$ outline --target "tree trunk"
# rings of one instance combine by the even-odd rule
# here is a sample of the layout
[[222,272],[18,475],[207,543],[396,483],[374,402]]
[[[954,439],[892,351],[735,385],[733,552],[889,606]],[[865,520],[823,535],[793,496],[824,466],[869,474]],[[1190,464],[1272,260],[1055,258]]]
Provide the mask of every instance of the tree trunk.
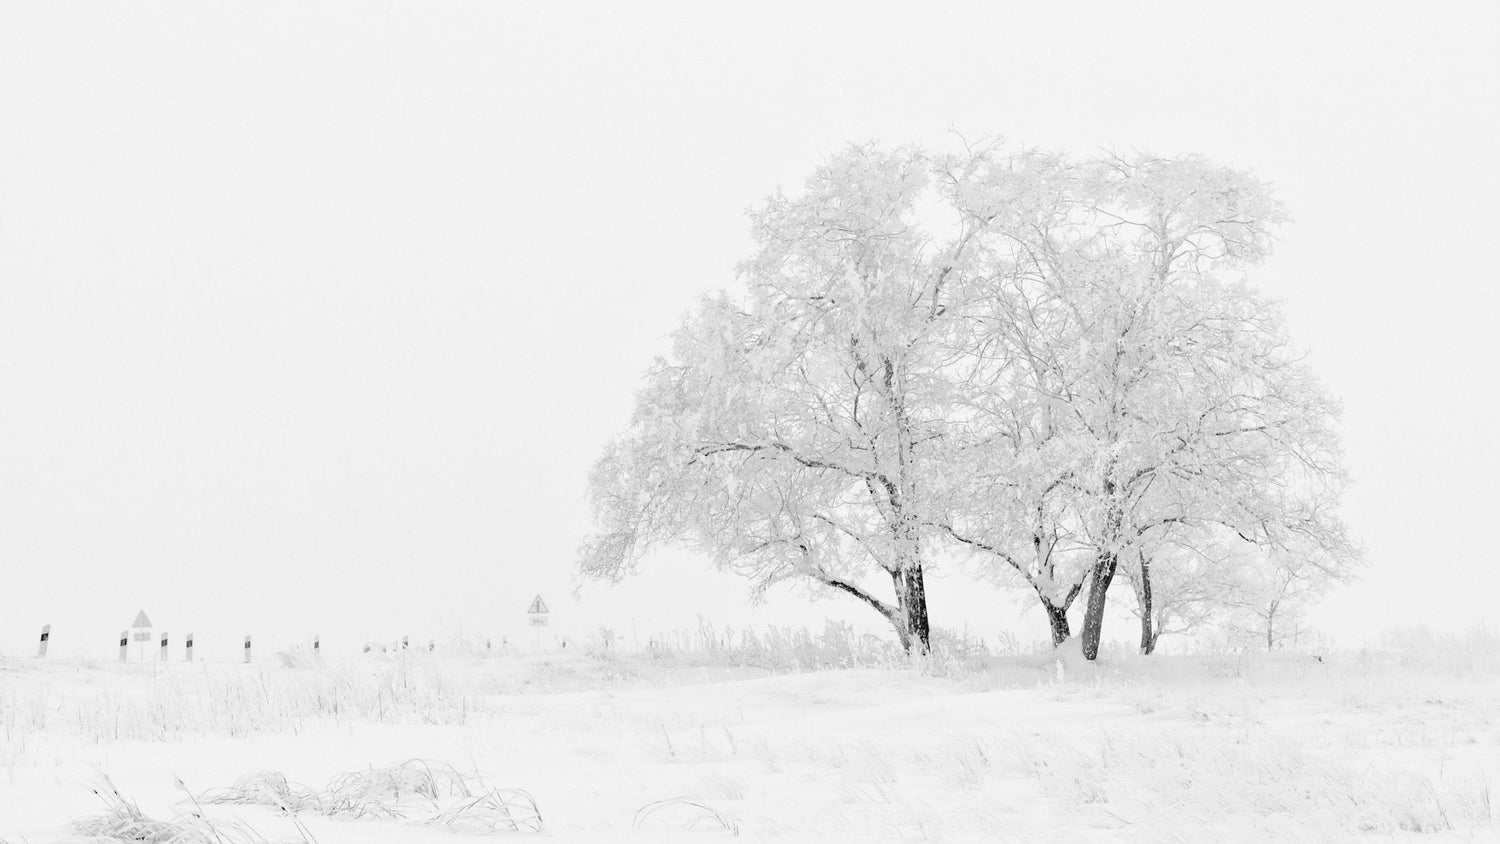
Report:
[[928,653],[930,644],[929,623],[925,595],[925,585],[922,569],[919,564],[891,573],[897,595],[896,616],[892,620],[897,626],[903,648],[908,653],[915,651],[924,655]]
[[1150,560],[1142,556],[1140,565],[1141,579],[1138,596],[1140,604],[1141,635],[1140,648],[1142,655],[1149,655],[1153,653],[1157,637],[1153,630],[1153,601],[1150,577]]
[[1118,558],[1116,551],[1106,551],[1100,553],[1092,570],[1091,581],[1084,619],[1082,647],[1085,659],[1092,661],[1097,658],[1102,630],[1102,623],[1108,589],[1117,568]]
[[1047,615],[1054,648],[1059,646],[1069,638],[1071,634],[1066,607],[1056,606],[1043,597],[1042,604]]
[[1280,597],[1271,600],[1266,609],[1264,616],[1266,623],[1266,641],[1268,653],[1274,651],[1275,636],[1274,635],[1274,621],[1278,611],[1280,602]]
[[1054,602],[1041,585],[1033,581],[1033,586],[1047,615],[1054,647],[1059,646],[1071,636],[1071,629],[1066,613],[1083,588],[1084,582],[1080,580],[1071,587],[1060,602]]
[[898,473],[894,481],[887,477],[883,482],[887,491],[896,548],[897,570],[893,573],[899,609],[905,619],[907,636],[903,643],[909,654],[915,645],[920,654],[928,654],[930,645],[929,624],[922,565],[921,535],[917,517],[911,506],[916,499],[913,456],[914,438],[905,402],[905,379],[896,360],[889,356],[881,356],[881,368],[885,395],[895,423]]
[[924,573],[920,564],[916,564],[905,571],[908,622],[911,637],[915,642],[909,641],[904,645],[909,653],[914,645],[918,648],[918,652],[924,655],[930,652],[930,628],[925,593]]

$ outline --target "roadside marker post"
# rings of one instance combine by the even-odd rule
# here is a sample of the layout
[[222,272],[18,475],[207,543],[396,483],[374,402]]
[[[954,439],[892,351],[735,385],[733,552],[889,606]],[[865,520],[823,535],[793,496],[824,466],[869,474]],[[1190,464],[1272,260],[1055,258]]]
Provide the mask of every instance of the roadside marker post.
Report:
[[409,636],[402,636],[402,649],[405,650],[409,648]]
[[47,653],[50,635],[50,624],[43,625],[40,636],[38,655],[39,659],[47,657]]
[[160,653],[159,657],[160,661],[167,661],[168,657],[168,633],[162,632],[160,640]]
[[128,661],[128,651],[129,635],[128,631],[123,631],[120,635],[119,644],[120,648],[119,655],[119,660],[122,664]]
[[252,659],[252,654],[251,635],[246,634],[244,638],[244,644],[243,648],[244,652],[243,661],[247,664],[251,663]]
[[315,657],[321,657],[320,644],[320,636],[315,635],[313,639],[313,649]]
[[193,634],[190,632],[185,635],[185,661],[189,662],[193,662]]

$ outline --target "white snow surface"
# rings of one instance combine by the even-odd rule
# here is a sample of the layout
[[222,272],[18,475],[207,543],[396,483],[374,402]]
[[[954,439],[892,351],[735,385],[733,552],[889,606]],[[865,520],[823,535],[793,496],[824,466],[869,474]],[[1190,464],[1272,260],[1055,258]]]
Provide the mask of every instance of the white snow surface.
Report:
[[493,836],[558,842],[744,840],[765,841],[1215,841],[1500,840],[1491,801],[1500,764],[1500,661],[1491,653],[1438,655],[1434,660],[1391,651],[1314,655],[1113,656],[1086,664],[1071,643],[1058,652],[986,659],[982,667],[938,666],[816,670],[782,674],[700,658],[576,653],[498,657],[418,652],[322,662],[297,654],[267,664],[44,661],[0,657],[0,842],[85,841],[70,824],[107,811],[95,790],[106,778],[145,815],[163,821],[200,811],[213,824],[241,823],[269,842],[433,842],[470,840],[474,837],[423,823],[456,801],[406,797],[391,806],[405,817],[328,817],[310,808],[290,814],[270,805],[206,803],[203,796],[256,772],[280,772],[290,781],[321,790],[336,776],[421,760],[462,771],[473,790],[522,789],[534,799],[544,828]]

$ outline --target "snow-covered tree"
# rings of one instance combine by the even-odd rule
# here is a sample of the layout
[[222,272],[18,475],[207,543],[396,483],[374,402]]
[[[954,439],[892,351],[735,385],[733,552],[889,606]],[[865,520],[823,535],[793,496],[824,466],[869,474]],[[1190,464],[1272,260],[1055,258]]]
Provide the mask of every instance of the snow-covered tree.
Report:
[[1332,422],[1336,408],[1291,348],[1278,308],[1232,274],[1258,262],[1269,253],[1271,232],[1284,215],[1265,187],[1251,176],[1191,157],[1171,160],[1141,156],[1131,159],[1112,158],[1091,165],[1083,186],[1087,220],[1072,243],[1057,243],[1051,265],[1053,288],[1077,315],[1080,337],[1065,400],[1080,428],[1069,476],[1082,529],[1096,551],[1083,632],[1085,656],[1096,655],[1107,591],[1121,558],[1180,526],[1219,526],[1269,548],[1309,543],[1326,550],[1336,571],[1353,561],[1333,509],[1344,478]]
[[1238,569],[1242,578],[1226,603],[1228,610],[1223,625],[1231,640],[1251,647],[1262,645],[1270,652],[1297,642],[1305,630],[1305,612],[1330,584],[1344,578],[1343,574],[1327,552],[1320,548],[1304,546],[1291,548],[1249,551],[1253,562]]
[[[1334,511],[1343,480],[1332,420],[1336,409],[1291,348],[1279,311],[1240,276],[1266,256],[1283,210],[1255,177],[1195,158],[1112,157],[1086,162],[988,144],[936,158],[910,148],[853,147],[816,170],[799,197],[775,196],[752,215],[757,251],[740,267],[746,294],[709,299],[678,333],[674,355],[652,369],[629,431],[606,452],[592,478],[600,531],[583,546],[582,568],[595,576],[620,576],[655,544],[694,541],[762,588],[801,577],[856,596],[888,618],[905,646],[924,650],[929,638],[924,579],[936,543],[965,549],[1007,577],[1019,576],[1044,607],[1055,642],[1070,636],[1067,608],[1086,593],[1082,650],[1096,657],[1109,586],[1123,563],[1141,600],[1146,649],[1220,572],[1164,550],[1226,535],[1269,551],[1316,548],[1328,576],[1341,576],[1354,558]],[[880,598],[869,580],[890,577],[891,599]]]
[[[1089,658],[1096,656],[1109,586],[1119,566],[1184,529],[1218,525],[1249,541],[1275,546],[1295,539],[1345,551],[1333,508],[1342,480],[1331,403],[1292,350],[1278,310],[1239,276],[1266,256],[1283,212],[1264,185],[1248,175],[1197,158],[1114,157],[1075,164],[1058,157],[1024,153],[990,161],[977,185],[1005,209],[984,235],[992,272],[974,276],[987,295],[969,297],[967,353],[953,359],[973,362],[964,399],[974,410],[970,488],[945,515],[947,534],[1023,573],[1055,619],[1088,580],[1082,647]],[[1090,549],[1085,569],[1046,567],[1059,543]],[[1139,594],[1152,594],[1150,562],[1136,568]],[[1053,621],[1054,636],[1067,630]]]
[[1131,610],[1141,624],[1140,653],[1153,654],[1162,635],[1189,634],[1229,620],[1256,590],[1255,547],[1228,530],[1178,525],[1172,530],[1135,545],[1129,557],[1121,561],[1121,571],[1130,584],[1136,600]]
[[[674,358],[657,363],[640,398],[631,430],[611,447],[593,473],[592,488],[600,530],[582,549],[582,569],[597,576],[619,576],[655,544],[686,541],[711,549],[720,564],[749,575],[758,589],[799,576],[858,597],[890,620],[904,646],[924,651],[930,642],[924,570],[934,528],[931,512],[951,470],[944,452],[951,407],[941,343],[960,309],[950,307],[984,221],[962,212],[936,222],[948,228],[936,231],[922,204],[942,201],[933,187],[933,165],[920,150],[861,146],[838,154],[813,173],[800,196],[776,195],[752,215],[756,252],[740,267],[747,294],[742,305],[725,295],[708,301],[679,333]],[[878,598],[866,575],[889,577],[892,598]]]
[[1067,450],[1067,425],[1059,425],[1051,395],[1060,373],[1036,352],[1043,347],[1060,346],[1068,323],[1050,309],[1058,302],[1036,288],[1032,245],[1065,225],[1076,202],[1076,176],[1070,163],[1057,156],[1031,151],[1008,153],[997,143],[984,143],[944,160],[941,181],[951,206],[985,223],[976,236],[974,267],[959,280],[966,288],[955,297],[963,310],[950,323],[946,354],[957,412],[948,433],[950,471],[944,507],[935,515],[943,537],[981,563],[979,572],[1002,585],[1019,579],[1041,604],[1055,645],[1071,636],[1067,611],[1081,591],[1088,570],[1081,546],[1072,535],[1059,450]]

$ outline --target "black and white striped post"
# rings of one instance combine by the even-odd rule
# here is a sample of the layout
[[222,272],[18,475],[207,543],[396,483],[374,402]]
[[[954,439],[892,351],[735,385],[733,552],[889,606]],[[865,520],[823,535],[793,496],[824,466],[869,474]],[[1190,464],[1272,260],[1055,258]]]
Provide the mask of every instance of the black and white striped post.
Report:
[[409,645],[409,637],[403,635],[402,640],[402,650],[408,649]]
[[160,640],[160,644],[159,661],[166,661],[168,657],[168,633],[162,632]]
[[39,644],[38,658],[46,658],[50,635],[50,624],[42,627]]
[[313,639],[313,649],[315,657],[321,657],[320,644],[320,636],[315,635]]
[[120,648],[119,655],[119,661],[123,663],[128,661],[129,631],[123,631],[120,635],[119,644]]
[[252,654],[251,635],[247,634],[244,638],[244,654],[243,659],[244,663],[251,663],[252,659]]
[[194,644],[193,634],[190,632],[185,635],[185,661],[189,662],[193,662],[193,642]]

